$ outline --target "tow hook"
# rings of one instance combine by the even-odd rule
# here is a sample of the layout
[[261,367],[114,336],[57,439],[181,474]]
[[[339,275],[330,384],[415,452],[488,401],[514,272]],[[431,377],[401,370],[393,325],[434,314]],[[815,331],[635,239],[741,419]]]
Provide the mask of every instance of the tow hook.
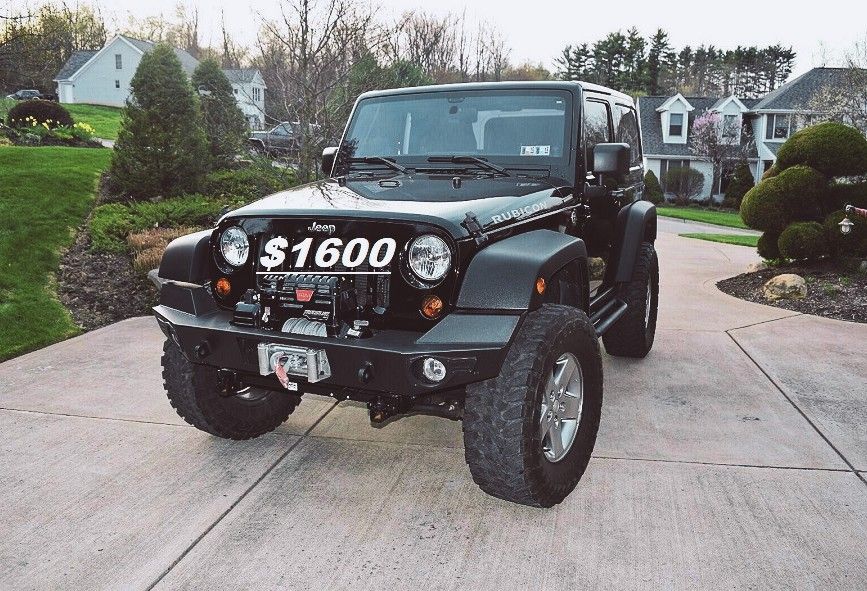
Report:
[[380,397],[367,403],[371,424],[381,424],[400,412],[394,403]]
[[230,397],[235,395],[244,387],[236,372],[229,369],[222,368],[217,371],[217,380],[216,387],[219,395],[225,397]]

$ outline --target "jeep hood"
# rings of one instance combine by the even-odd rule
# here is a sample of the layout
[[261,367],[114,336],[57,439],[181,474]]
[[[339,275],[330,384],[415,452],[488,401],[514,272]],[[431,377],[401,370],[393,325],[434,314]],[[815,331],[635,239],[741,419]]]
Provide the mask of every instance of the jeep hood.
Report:
[[447,231],[457,240],[470,235],[462,224],[468,212],[474,212],[483,230],[493,230],[520,220],[532,218],[561,207],[571,194],[571,187],[556,186],[547,179],[516,177],[481,178],[462,177],[458,188],[453,185],[450,177],[432,178],[427,175],[413,174],[401,177],[352,180],[340,185],[335,179],[323,180],[271,195],[227,214],[224,219],[240,217],[313,217],[325,222],[330,219],[361,219],[411,221],[433,224]]

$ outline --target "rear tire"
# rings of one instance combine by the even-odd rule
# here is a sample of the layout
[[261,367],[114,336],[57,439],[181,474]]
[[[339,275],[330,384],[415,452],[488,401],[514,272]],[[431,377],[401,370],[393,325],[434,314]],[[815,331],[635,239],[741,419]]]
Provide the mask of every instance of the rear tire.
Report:
[[[527,314],[506,356],[499,376],[467,387],[463,424],[465,457],[473,478],[483,491],[502,499],[530,506],[549,507],[561,502],[575,487],[586,469],[595,443],[601,412],[603,384],[601,359],[595,330],[584,312],[570,306],[545,304],[540,309]],[[559,428],[551,422],[552,408],[559,409],[561,419]],[[580,410],[571,412],[576,406],[577,379],[581,382]],[[571,363],[578,367],[558,382],[557,371],[567,374]],[[557,446],[555,435],[562,438]]]
[[237,440],[251,439],[274,430],[287,419],[300,401],[300,396],[289,392],[285,393],[257,388],[250,388],[244,393],[232,396],[224,396],[217,392],[217,369],[209,366],[190,363],[175,343],[171,339],[165,341],[162,359],[164,386],[171,404],[181,418],[194,427],[218,437]]
[[659,272],[657,255],[653,244],[646,242],[641,245],[630,282],[624,285],[621,293],[628,307],[626,313],[602,336],[606,351],[609,355],[622,357],[643,358],[648,354],[654,343],[657,319],[659,292]]

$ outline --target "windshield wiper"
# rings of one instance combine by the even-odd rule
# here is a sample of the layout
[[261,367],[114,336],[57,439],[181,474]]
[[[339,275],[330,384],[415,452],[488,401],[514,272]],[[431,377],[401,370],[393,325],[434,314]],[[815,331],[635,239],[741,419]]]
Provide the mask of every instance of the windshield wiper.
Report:
[[488,170],[507,177],[512,175],[504,168],[494,164],[482,158],[466,155],[452,155],[450,156],[432,156],[427,159],[428,162],[445,162],[457,164],[473,164],[483,169]]
[[388,158],[377,156],[372,156],[368,157],[356,157],[348,159],[349,163],[383,164],[395,171],[405,174],[409,174],[409,170],[405,167]]

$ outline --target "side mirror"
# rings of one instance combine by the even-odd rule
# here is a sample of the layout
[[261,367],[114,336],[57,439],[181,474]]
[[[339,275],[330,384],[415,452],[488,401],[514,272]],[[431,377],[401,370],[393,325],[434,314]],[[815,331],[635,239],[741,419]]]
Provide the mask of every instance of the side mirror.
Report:
[[336,156],[339,149],[338,147],[326,147],[323,151],[322,155],[321,168],[322,172],[327,176],[331,176]]
[[631,150],[629,145],[625,143],[601,143],[594,146],[593,151],[593,172],[597,174],[614,174],[620,176],[628,174],[630,167],[630,160]]

